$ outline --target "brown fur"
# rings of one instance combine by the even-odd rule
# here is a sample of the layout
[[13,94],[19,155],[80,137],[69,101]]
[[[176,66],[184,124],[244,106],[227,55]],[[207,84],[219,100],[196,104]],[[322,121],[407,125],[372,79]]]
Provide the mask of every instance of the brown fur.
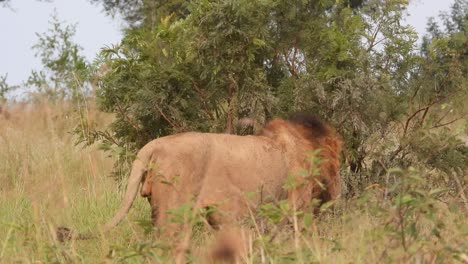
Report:
[[[269,122],[259,134],[252,136],[241,136],[191,132],[164,137],[151,141],[140,150],[133,166],[122,207],[116,215],[104,228],[106,232],[120,222],[129,210],[135,197],[138,187],[142,182],[141,195],[148,198],[152,209],[152,217],[154,225],[164,228],[163,237],[175,237],[176,232],[181,230],[185,237],[178,246],[177,262],[182,262],[184,250],[188,247],[191,234],[188,225],[182,227],[169,221],[170,216],[166,211],[177,208],[194,200],[194,210],[214,206],[218,210],[207,218],[208,222],[215,227],[225,226],[234,226],[238,219],[248,215],[249,210],[255,210],[261,203],[288,198],[292,206],[298,210],[305,208],[315,198],[320,198],[326,201],[338,198],[340,194],[339,162],[338,157],[341,147],[341,142],[332,128],[315,118],[305,115],[293,115],[290,120],[276,119]],[[308,153],[318,148],[322,149],[318,154],[323,161],[320,165],[320,177],[305,177],[297,174],[302,170],[311,171]],[[288,175],[293,175],[299,184],[297,188],[285,191],[283,187]],[[230,250],[223,251],[222,247],[218,250],[223,257],[232,255]],[[255,197],[246,199],[246,193],[256,193]],[[320,187],[319,181],[323,184],[324,188]]]

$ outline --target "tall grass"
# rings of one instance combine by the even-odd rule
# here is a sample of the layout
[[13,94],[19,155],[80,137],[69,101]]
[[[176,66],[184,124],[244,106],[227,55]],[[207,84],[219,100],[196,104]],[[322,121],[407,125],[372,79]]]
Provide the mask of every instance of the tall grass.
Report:
[[[102,152],[94,148],[84,148],[75,145],[74,136],[70,133],[78,122],[72,109],[66,106],[41,105],[37,106],[17,107],[11,111],[11,119],[0,119],[0,263],[99,263],[106,262],[145,263],[172,262],[165,238],[156,239],[148,230],[150,211],[147,203],[143,198],[137,200],[126,221],[114,230],[96,239],[63,243],[57,242],[54,237],[55,226],[66,226],[81,232],[89,231],[99,233],[98,227],[111,217],[120,204],[121,194],[116,182],[108,176],[114,162]],[[276,222],[264,216],[261,221],[255,211],[244,226],[251,227],[248,233],[248,255],[243,261],[249,263],[451,263],[468,263],[468,213],[464,204],[457,197],[441,196],[434,194],[409,195],[413,200],[384,199],[379,185],[374,187],[361,197],[339,203],[319,216],[311,215],[297,217],[290,209],[273,204],[263,209],[279,214],[279,218],[299,220],[300,231],[284,221]],[[202,264],[206,260],[199,254],[213,235],[211,231],[202,231],[195,240],[189,260]],[[106,124],[110,118],[93,111],[90,115],[100,124]],[[401,239],[406,235],[405,246]],[[403,192],[407,189],[398,189]]]
[[[72,109],[65,106],[42,105],[44,106],[18,106],[13,108],[10,120],[0,119],[0,259],[2,263],[25,262],[52,262],[56,260],[60,262],[79,261],[92,262],[103,259],[111,243],[126,242],[130,241],[136,228],[131,222],[124,223],[124,227],[116,231],[108,241],[88,241],[63,245],[57,243],[54,239],[54,228],[62,224],[81,231],[89,230],[105,222],[119,205],[121,199],[116,183],[108,175],[113,162],[103,153],[92,148],[83,148],[74,144],[74,136],[68,132],[78,123]],[[135,207],[130,218],[148,216],[144,202],[140,201]]]

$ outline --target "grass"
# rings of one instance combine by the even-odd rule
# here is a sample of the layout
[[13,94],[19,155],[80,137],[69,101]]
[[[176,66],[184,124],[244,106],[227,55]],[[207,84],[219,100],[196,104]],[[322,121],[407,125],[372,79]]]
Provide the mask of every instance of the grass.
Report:
[[[78,123],[73,110],[65,106],[45,106],[17,107],[11,110],[11,117],[8,121],[0,117],[0,263],[121,263],[155,263],[172,261],[166,243],[147,232],[150,210],[146,200],[138,198],[127,219],[110,233],[103,235],[98,239],[60,243],[54,239],[54,229],[58,226],[66,226],[81,232],[100,232],[95,228],[108,220],[119,206],[121,199],[121,193],[116,182],[108,176],[112,168],[113,160],[94,147],[84,148],[75,145],[75,137],[69,133]],[[303,228],[301,232],[294,232],[294,228],[286,224],[276,224],[253,217],[245,226],[251,226],[247,263],[464,263],[468,263],[468,212],[460,197],[431,195],[413,196],[414,200],[383,200],[380,188],[376,187],[359,198],[341,202],[318,217],[310,216],[297,218]],[[93,111],[90,117],[100,124],[106,124],[111,118]],[[202,232],[196,241],[208,241],[214,235],[210,232]],[[281,217],[293,219],[294,213],[286,209],[280,211]],[[203,251],[205,242],[198,242],[193,247],[193,252]],[[194,254],[190,259],[197,263],[203,263],[204,259]],[[466,175],[464,181],[466,187]]]
[[137,225],[130,223],[136,217],[150,216],[143,200],[137,202],[129,222],[124,223],[123,228],[116,231],[112,240],[94,241],[61,245],[54,240],[54,226],[65,225],[84,232],[105,222],[119,205],[121,196],[116,182],[107,176],[111,170],[112,162],[105,154],[92,148],[83,148],[74,144],[74,137],[69,133],[78,121],[72,118],[73,112],[65,107],[37,106],[32,109],[16,109],[9,120],[0,119],[0,186],[0,263],[11,263],[54,262],[55,259],[65,263],[67,258],[80,262],[91,263],[104,258],[106,250],[111,244],[128,241]]

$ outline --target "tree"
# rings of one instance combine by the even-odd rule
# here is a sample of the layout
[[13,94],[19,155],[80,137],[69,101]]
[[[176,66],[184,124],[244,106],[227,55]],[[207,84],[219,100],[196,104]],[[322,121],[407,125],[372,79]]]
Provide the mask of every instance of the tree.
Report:
[[7,81],[8,74],[3,75],[5,76],[0,76],[0,105],[6,102],[7,100],[7,94],[18,88],[18,86],[13,86],[8,84]]
[[153,27],[157,25],[159,20],[168,15],[173,14],[180,18],[186,17],[190,11],[187,8],[189,1],[179,0],[164,1],[158,0],[120,0],[116,1],[112,0],[88,0],[94,4],[101,4],[106,14],[113,16],[119,15],[127,22],[130,27],[139,27],[143,26],[148,27]]
[[90,79],[87,63],[84,56],[80,55],[81,47],[73,42],[73,37],[75,33],[75,25],[66,25],[58,20],[57,14],[53,14],[50,23],[51,27],[47,33],[37,34],[39,41],[33,47],[41,61],[44,68],[39,71],[33,70],[25,85],[35,88],[32,94],[50,101],[60,101],[66,99],[70,99],[76,102],[80,98],[89,94],[89,86],[86,81]]
[[[103,54],[109,70],[103,77],[98,97],[102,109],[116,114],[116,119],[108,132],[92,138],[91,142],[100,139],[125,149],[134,150],[153,138],[177,132],[192,130],[233,133],[235,120],[245,117],[256,118],[260,124],[274,116],[284,116],[293,111],[310,111],[333,123],[343,137],[346,145],[344,173],[351,195],[370,182],[383,182],[386,168],[412,164],[446,170],[450,167],[463,167],[463,149],[455,138],[448,148],[440,145],[445,134],[436,129],[451,123],[443,121],[446,116],[435,109],[444,107],[456,119],[463,117],[463,107],[459,102],[466,99],[466,32],[462,18],[467,16],[457,10],[447,23],[447,31],[426,40],[421,54],[417,52],[416,34],[412,28],[401,23],[408,2],[400,0],[336,1],[329,0],[309,1],[286,1],[280,0],[258,1],[211,1],[207,0],[182,4],[178,1],[142,1],[134,4],[145,10],[137,12],[141,18],[126,31],[126,36],[120,45],[105,50]],[[424,156],[430,146],[437,146],[450,158],[438,163]],[[150,5],[162,7],[154,16],[147,12]],[[460,0],[455,3],[461,7],[464,2]],[[433,81],[440,87],[434,90]],[[132,2],[118,2],[125,6]],[[435,143],[427,138],[438,138]],[[421,137],[424,133],[435,136]],[[422,145],[420,139],[428,140]],[[108,10],[120,9],[115,6]]]

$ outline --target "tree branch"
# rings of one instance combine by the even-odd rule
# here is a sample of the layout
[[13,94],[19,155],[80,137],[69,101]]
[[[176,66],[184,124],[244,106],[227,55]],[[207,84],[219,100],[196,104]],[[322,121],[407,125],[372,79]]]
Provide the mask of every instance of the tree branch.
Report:
[[202,112],[203,111],[211,120],[214,120],[214,117],[212,113],[207,109],[206,105],[206,101],[207,97],[203,90],[201,90],[198,86],[195,81],[192,81],[193,88],[194,88],[197,93],[198,93],[202,100],[203,108]]
[[427,111],[430,106],[429,106],[422,108],[418,110],[409,117],[406,121],[404,128],[403,136],[404,136],[408,133],[407,132],[409,125],[410,121],[418,114],[423,111]]
[[166,120],[176,131],[180,131],[180,126],[177,125],[168,118],[164,113],[160,107],[156,104],[154,104],[154,106],[158,111],[165,121]]
[[192,83],[195,90],[203,99],[206,99],[206,95],[198,86],[195,81],[192,80]]
[[297,78],[298,76],[298,75],[295,69],[293,64],[289,61],[288,57],[289,57],[288,53],[285,51],[283,51],[283,56],[291,74],[293,76]]
[[234,79],[230,74],[228,77],[230,82],[228,86],[228,107],[226,125],[226,133],[228,134],[232,134],[233,132],[233,100],[235,89],[236,83]]
[[430,128],[437,128],[449,125],[458,121],[462,119],[465,119],[463,118],[467,116],[468,115],[464,115],[464,116],[457,118],[449,122],[441,124],[437,124]]
[[378,44],[382,41],[382,40],[376,43],[375,42],[376,39],[378,34],[380,31],[382,24],[383,21],[381,19],[375,30],[373,34],[372,35],[372,39],[370,41],[369,46],[367,50],[367,52],[369,52]]
[[445,112],[444,116],[443,114],[442,117],[434,124],[436,125],[440,124],[441,121],[445,119],[446,116],[450,113],[451,109],[449,109]]

